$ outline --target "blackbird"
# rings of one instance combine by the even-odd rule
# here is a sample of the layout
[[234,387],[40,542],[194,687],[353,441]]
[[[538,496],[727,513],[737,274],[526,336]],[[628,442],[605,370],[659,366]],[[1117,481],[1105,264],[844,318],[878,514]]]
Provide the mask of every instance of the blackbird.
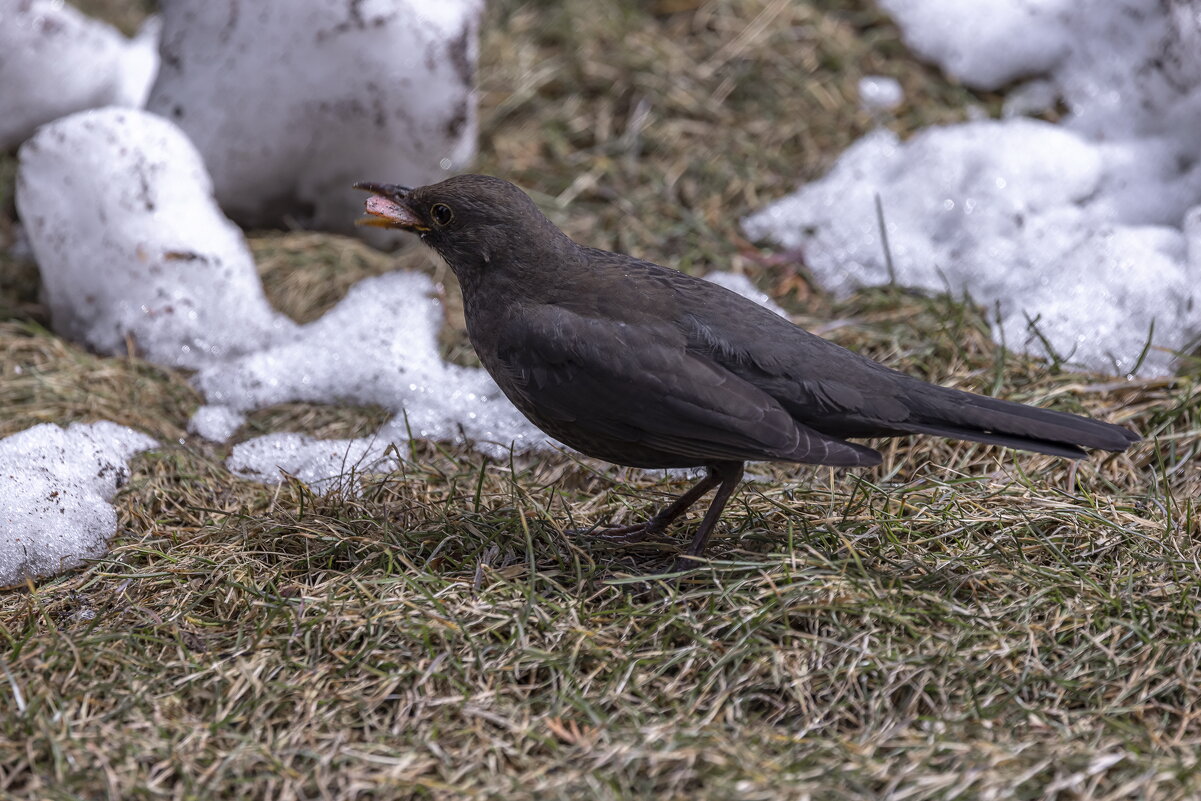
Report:
[[821,338],[723,287],[634,257],[577,244],[557,228],[520,189],[502,179],[480,175],[462,175],[422,188],[363,182],[355,187],[371,192],[361,223],[413,231],[445,259],[461,284],[468,335],[483,365],[515,406],[544,432],[587,455],[638,468],[706,468],[706,477],[647,522],[609,530],[631,541],[658,534],[715,486],[718,490],[683,558],[699,558],[748,460],[772,460],[845,467],[879,465],[881,453],[846,439],[924,434],[988,443],[1067,458],[1085,457],[1084,447],[1119,452],[1140,439],[1127,428],[1083,417],[942,387],[903,374]]

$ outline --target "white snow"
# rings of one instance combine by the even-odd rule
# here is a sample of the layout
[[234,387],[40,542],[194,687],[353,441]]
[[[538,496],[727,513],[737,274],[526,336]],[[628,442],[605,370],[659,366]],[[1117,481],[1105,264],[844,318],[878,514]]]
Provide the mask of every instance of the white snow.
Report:
[[858,84],[858,90],[861,106],[867,111],[886,111],[896,109],[904,102],[904,92],[900,83],[894,78],[884,76],[870,75],[862,77]]
[[107,354],[125,353],[131,343],[147,359],[163,364],[193,367],[264,346],[295,330],[297,326],[267,304],[254,262],[240,230],[223,216],[212,199],[210,182],[199,155],[179,128],[155,115],[131,109],[109,108],[75,114],[45,126],[20,149],[16,194],[17,207],[41,272],[43,290],[55,330]]
[[[906,44],[922,58],[938,63],[966,84],[981,89],[996,89],[1018,78],[1048,72],[1069,56],[1071,49],[1068,13],[1073,5],[1097,8],[1097,0],[921,0],[878,0],[881,7],[897,21]],[[1103,4],[1120,5],[1122,0],[1099,0]]]
[[[1072,2],[1049,0],[994,0],[968,4],[943,0],[881,0],[899,21],[909,44],[969,85],[990,89],[1024,76],[1041,76],[1017,92],[1005,119],[929,128],[903,144],[890,131],[874,131],[847,150],[825,177],[744,220],[748,235],[802,251],[818,282],[838,293],[890,281],[889,258],[898,283],[934,291],[969,292],[976,301],[1000,312],[993,335],[1008,346],[1038,354],[1051,352],[1082,368],[1122,375],[1162,376],[1173,368],[1173,355],[1201,337],[1201,242],[1184,219],[1196,220],[1201,188],[1201,13],[1185,4],[1143,0]],[[1070,110],[1060,126],[1014,115],[1049,107],[1058,99]],[[880,228],[877,197],[883,212],[887,247]]]
[[200,406],[190,419],[187,427],[188,431],[213,442],[224,442],[231,438],[246,420],[245,414],[227,406],[217,404]]
[[15,147],[31,135],[37,126],[78,110],[108,105],[140,106],[144,101],[157,68],[157,22],[153,17],[134,40],[128,40],[113,27],[88,17],[61,0],[0,0],[0,152]]
[[49,576],[106,552],[106,542],[116,532],[117,514],[109,502],[128,476],[127,460],[133,455],[157,445],[151,437],[109,422],[88,424],[73,423],[65,429],[52,424],[42,424],[0,440],[0,585],[12,585],[28,577]]
[[1003,103],[1002,116],[1006,118],[1038,115],[1053,109],[1059,99],[1059,88],[1050,80],[1035,79],[1026,82],[1008,92]]
[[[1099,150],[1075,134],[1048,123],[1021,118],[1007,123],[987,121],[927,129],[903,145],[893,132],[881,128],[860,140],[845,152],[828,176],[744,221],[747,231],[755,237],[768,237],[787,248],[804,248],[806,260],[828,288],[843,295],[862,285],[882,282],[888,278],[874,198],[880,195],[893,265],[899,284],[960,293],[978,279],[1003,283],[1025,253],[1019,240],[1030,219],[1081,202],[1096,192],[1102,176]],[[818,228],[811,236],[804,226]],[[979,248],[981,238],[989,247]]]
[[123,56],[119,63],[121,75],[116,96],[111,104],[133,108],[144,108],[160,65],[159,56],[159,46],[162,24],[161,16],[154,14],[145,19],[134,38],[130,40]]
[[364,473],[385,473],[399,467],[396,448],[386,438],[374,437],[358,439],[320,440],[301,434],[284,432],[265,435],[235,445],[226,463],[229,469],[240,476],[264,483],[279,483],[286,472],[321,493],[337,491],[355,495],[360,488],[356,479]]
[[[305,226],[350,232],[364,197],[350,185],[365,180],[423,185],[457,172],[475,155],[476,113],[473,92],[481,0],[259,0],[249,5],[236,0],[169,0],[163,3],[162,65],[147,108],[175,121],[187,132],[205,158],[223,209],[246,226],[264,226],[296,221]],[[360,228],[358,233],[396,238],[396,232]]]

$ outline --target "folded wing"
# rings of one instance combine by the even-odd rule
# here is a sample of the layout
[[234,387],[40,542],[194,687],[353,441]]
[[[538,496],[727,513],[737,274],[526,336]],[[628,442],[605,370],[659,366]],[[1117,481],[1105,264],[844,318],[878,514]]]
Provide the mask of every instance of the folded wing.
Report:
[[674,323],[628,325],[608,317],[592,316],[551,304],[522,309],[520,320],[512,319],[498,333],[497,368],[507,374],[506,391],[520,408],[555,435],[587,454],[590,443],[631,444],[703,463],[707,461],[776,459],[834,465],[867,465],[880,463],[878,452],[819,433],[796,420],[776,399],[713,359],[688,347],[687,338]]

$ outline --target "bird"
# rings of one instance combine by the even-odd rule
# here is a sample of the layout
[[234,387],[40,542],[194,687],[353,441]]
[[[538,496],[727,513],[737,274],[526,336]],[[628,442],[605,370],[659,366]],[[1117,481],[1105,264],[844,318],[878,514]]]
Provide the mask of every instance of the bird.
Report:
[[1120,453],[1141,438],[1131,430],[1107,422],[940,386],[908,375],[824,339],[723,286],[645,260],[576,243],[547,218],[528,195],[512,183],[493,176],[463,174],[420,188],[363,181],[354,187],[369,192],[359,223],[414,232],[446,261],[461,286],[467,333],[480,361],[509,400],[540,430],[585,455],[632,468],[703,468],[704,478],[647,521],[609,529],[607,535],[630,542],[657,536],[711,490],[717,490],[688,547],[676,559],[675,570],[698,565],[721,513],[741,480],[747,461],[778,461],[848,468],[881,464],[879,451],[849,439],[928,435],[992,444],[1070,459],[1085,458],[1087,448]]

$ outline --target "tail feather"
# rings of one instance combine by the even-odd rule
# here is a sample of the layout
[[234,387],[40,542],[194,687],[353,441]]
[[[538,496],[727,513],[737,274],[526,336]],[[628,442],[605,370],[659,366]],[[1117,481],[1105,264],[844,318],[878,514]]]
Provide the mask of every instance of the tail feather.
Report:
[[1075,459],[1085,458],[1088,454],[1078,446],[1031,438],[994,433],[983,430],[944,424],[929,425],[925,424],[914,424],[905,426],[913,433],[928,434],[962,440],[979,442],[1066,458]]
[[940,388],[942,390],[917,405],[913,421],[905,425],[907,430],[993,444],[1068,458],[1086,457],[1085,448],[1121,452],[1141,438],[1124,427],[1081,416],[968,393]]

